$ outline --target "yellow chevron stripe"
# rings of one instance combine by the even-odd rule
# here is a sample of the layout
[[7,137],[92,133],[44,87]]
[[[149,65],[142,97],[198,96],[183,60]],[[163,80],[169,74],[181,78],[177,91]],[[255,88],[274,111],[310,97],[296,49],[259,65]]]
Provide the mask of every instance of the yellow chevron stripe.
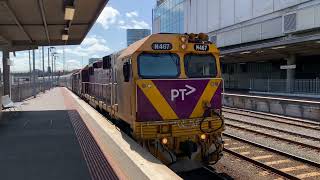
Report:
[[190,114],[190,118],[200,117],[203,116],[204,112],[203,102],[207,102],[211,103],[210,102],[214,95],[216,91],[220,84],[221,80],[219,79],[213,79],[209,81],[203,93],[198,102],[191,115]]
[[178,117],[171,107],[162,95],[155,85],[151,80],[139,80],[138,79],[137,84],[146,96],[153,106],[158,112],[163,119],[178,119]]

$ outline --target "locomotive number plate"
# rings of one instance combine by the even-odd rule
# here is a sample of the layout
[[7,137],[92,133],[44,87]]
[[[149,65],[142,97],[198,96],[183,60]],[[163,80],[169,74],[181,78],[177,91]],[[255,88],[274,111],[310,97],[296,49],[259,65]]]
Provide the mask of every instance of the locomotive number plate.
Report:
[[208,51],[209,49],[209,45],[203,44],[195,44],[194,47],[195,50],[198,51]]
[[172,44],[170,43],[153,43],[152,45],[152,49],[155,50],[171,50],[172,48]]

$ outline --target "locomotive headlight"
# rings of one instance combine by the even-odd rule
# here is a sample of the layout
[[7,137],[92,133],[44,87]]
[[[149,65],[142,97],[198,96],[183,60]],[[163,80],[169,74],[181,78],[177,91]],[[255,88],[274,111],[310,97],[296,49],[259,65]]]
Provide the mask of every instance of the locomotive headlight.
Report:
[[161,139],[161,143],[165,145],[168,144],[168,139],[164,137],[164,138]]
[[182,36],[181,38],[181,42],[186,43],[187,39],[185,36]]
[[182,44],[181,47],[181,48],[185,50],[187,47],[187,45],[186,44]]
[[164,137],[163,139],[162,137],[161,143],[165,145],[168,143],[168,139]]
[[207,138],[206,134],[201,134],[200,138],[201,140],[205,140]]

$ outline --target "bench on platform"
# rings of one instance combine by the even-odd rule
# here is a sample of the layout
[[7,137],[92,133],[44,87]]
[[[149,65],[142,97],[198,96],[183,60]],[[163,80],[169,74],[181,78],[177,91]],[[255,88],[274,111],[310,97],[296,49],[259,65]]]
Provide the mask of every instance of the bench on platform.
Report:
[[10,110],[8,111],[14,110],[21,109],[21,107],[22,103],[20,102],[14,102],[10,99],[9,95],[4,95],[6,96],[2,96],[2,109],[5,110]]

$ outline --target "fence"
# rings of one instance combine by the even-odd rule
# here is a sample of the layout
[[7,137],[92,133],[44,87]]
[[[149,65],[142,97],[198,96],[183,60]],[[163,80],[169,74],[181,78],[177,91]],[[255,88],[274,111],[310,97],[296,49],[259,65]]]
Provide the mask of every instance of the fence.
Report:
[[232,89],[236,90],[239,89],[244,90],[261,92],[278,93],[302,94],[313,95],[320,95],[320,80],[318,79],[298,79],[287,82],[287,80],[285,79],[244,79],[242,80],[225,80],[225,88],[228,89]]
[[[33,96],[33,84],[31,83],[16,83],[18,84],[13,84],[11,87],[11,99],[16,102],[18,101],[22,101],[32,96]],[[41,92],[42,91],[48,90],[52,86],[51,82],[47,81],[39,81],[35,83],[35,94],[37,94]]]

